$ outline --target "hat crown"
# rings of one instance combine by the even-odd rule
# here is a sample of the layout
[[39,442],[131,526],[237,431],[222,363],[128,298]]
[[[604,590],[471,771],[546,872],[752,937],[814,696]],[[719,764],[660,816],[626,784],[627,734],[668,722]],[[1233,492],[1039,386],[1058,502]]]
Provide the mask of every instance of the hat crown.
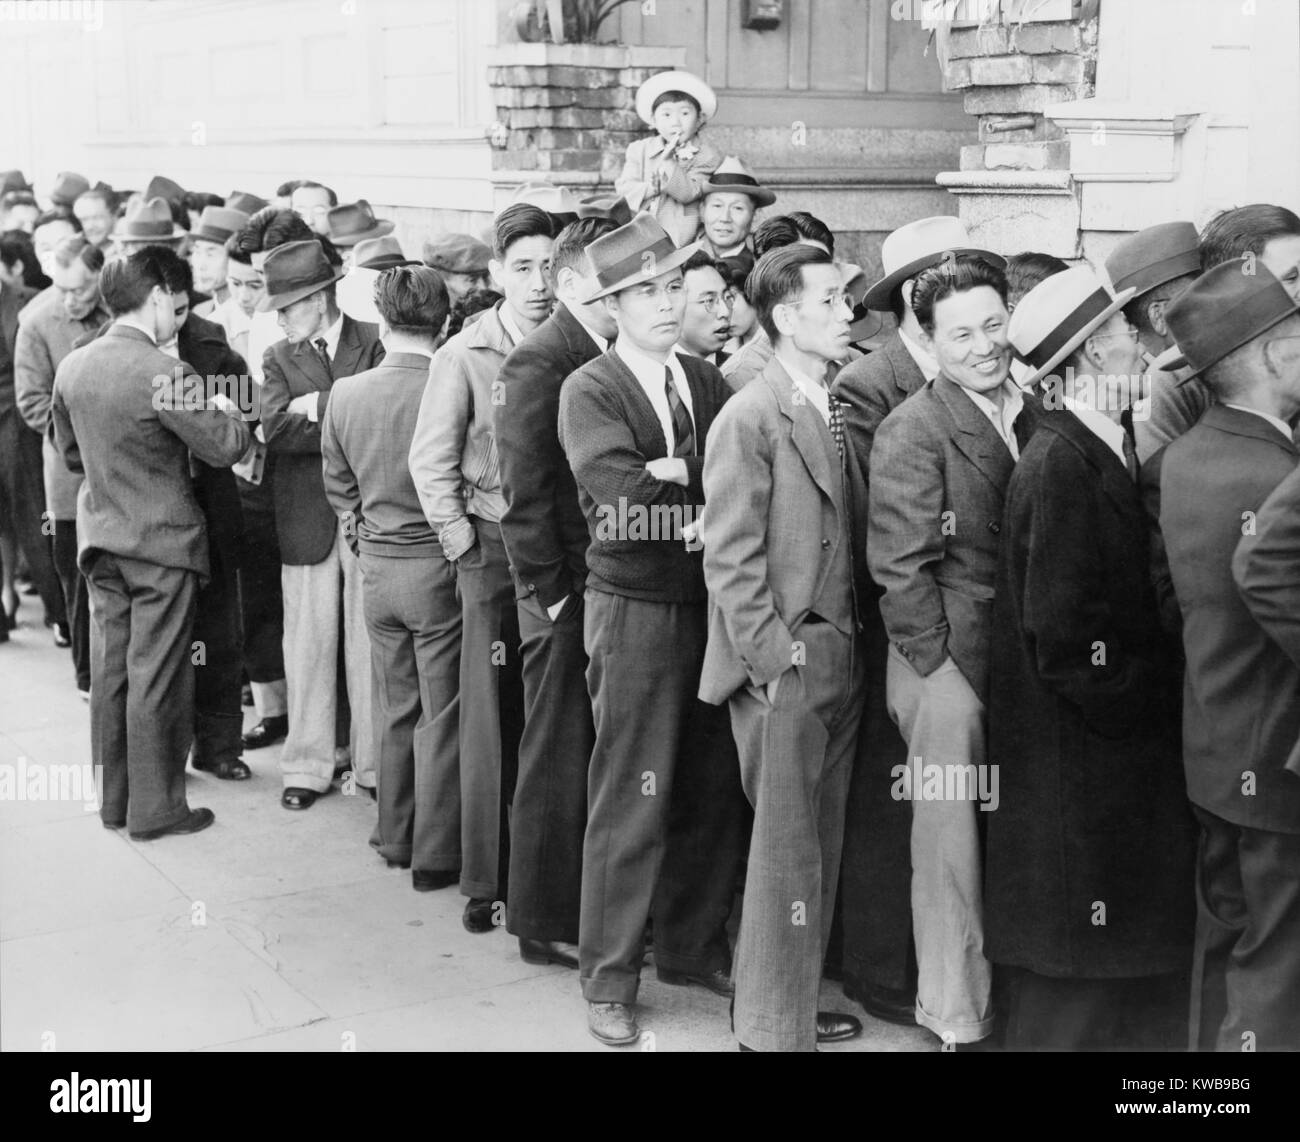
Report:
[[578,214],[580,218],[602,218],[610,220],[621,226],[630,222],[634,216],[630,206],[624,197],[612,195],[606,197],[596,196],[584,198],[578,203]]
[[314,239],[290,242],[274,248],[267,254],[263,267],[267,295],[281,294],[318,284],[323,287],[335,280],[336,276],[320,243]]
[[635,109],[642,120],[653,126],[653,104],[658,97],[668,91],[680,91],[691,96],[700,105],[702,118],[711,119],[717,110],[717,95],[706,82],[692,73],[682,70],[673,70],[656,74],[644,82],[635,95]]
[[182,200],[185,196],[185,191],[179,184],[164,176],[155,176],[147,186],[144,195],[146,199],[162,198],[168,200]]
[[884,273],[886,277],[911,263],[927,258],[938,257],[947,251],[971,247],[972,243],[965,227],[957,218],[949,216],[937,216],[910,223],[890,233],[882,242],[881,256]]
[[522,184],[512,197],[509,205],[526,204],[533,205],[550,214],[578,214],[579,204],[575,196],[567,188],[563,188],[543,180],[536,180]]
[[341,204],[329,210],[328,221],[331,234],[344,235],[369,229],[377,220],[368,201],[359,198],[355,203]]
[[361,266],[370,261],[381,258],[395,258],[400,260],[404,257],[400,244],[396,238],[390,235],[361,241],[355,247],[353,253],[353,266]]
[[1028,292],[1017,304],[1008,326],[1008,338],[1017,351],[1024,354],[1039,345],[1100,291],[1105,292],[1110,299],[1115,300],[1103,279],[1091,268],[1084,266],[1071,268],[1049,276]]
[[642,280],[650,281],[665,271],[658,270],[658,264],[672,257],[678,251],[667,231],[650,214],[637,214],[631,222],[595,240],[588,248],[588,253],[598,284],[603,287],[637,273]]
[[208,206],[203,209],[194,232],[195,236],[224,232],[227,237],[245,226],[249,220],[249,215],[239,210],[224,207]]
[[462,233],[445,233],[426,239],[423,249],[423,259],[429,267],[449,273],[485,273],[493,253],[488,246],[471,235]]
[[754,179],[752,173],[738,156],[728,155],[719,164],[711,176],[711,182],[718,183],[727,181],[726,175],[739,175],[745,178]]
[[[173,215],[167,200],[161,197],[152,197],[137,203],[134,208],[129,208],[122,221],[124,231],[129,238],[131,230],[142,235],[171,237],[173,228]],[[162,229],[167,232],[162,236]]]
[[233,191],[224,204],[228,208],[242,211],[250,216],[269,204],[266,200],[247,192]]
[[1133,286],[1141,293],[1185,273],[1200,272],[1199,236],[1192,222],[1176,221],[1148,227],[1120,241],[1105,261],[1106,273],[1116,290]]

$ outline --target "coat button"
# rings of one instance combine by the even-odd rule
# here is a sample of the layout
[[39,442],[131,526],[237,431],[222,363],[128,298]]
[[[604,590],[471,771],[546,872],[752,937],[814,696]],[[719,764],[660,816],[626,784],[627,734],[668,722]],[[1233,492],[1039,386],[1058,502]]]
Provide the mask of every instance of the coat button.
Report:
[[821,545],[824,550],[829,549],[831,545],[831,541],[826,538],[822,538]]
[[527,584],[527,589],[530,593],[537,594],[537,588],[535,584],[529,583],[531,584]]
[[995,521],[990,521],[988,525],[988,530],[993,533],[996,534],[1000,533],[1000,524]]

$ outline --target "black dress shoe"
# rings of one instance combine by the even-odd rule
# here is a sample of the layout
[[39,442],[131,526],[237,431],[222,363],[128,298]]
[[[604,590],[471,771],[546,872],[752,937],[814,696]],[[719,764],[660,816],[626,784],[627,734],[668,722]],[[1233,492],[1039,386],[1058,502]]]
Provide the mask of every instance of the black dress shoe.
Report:
[[291,810],[304,810],[310,808],[321,795],[316,791],[295,787],[286,787],[282,793],[281,802],[282,806]]
[[553,964],[576,970],[580,966],[575,945],[554,941],[544,941],[520,937],[519,941],[521,957],[526,963],[540,965]]
[[242,735],[242,743],[245,749],[254,749],[266,747],[285,738],[287,734],[287,714],[263,719],[256,725]]
[[200,832],[214,822],[215,816],[211,810],[206,808],[191,809],[187,816],[175,824],[160,828],[129,833],[131,839],[138,841],[150,841],[169,835],[184,835]]
[[495,901],[487,899],[470,898],[466,904],[462,919],[463,924],[467,931],[476,934],[483,934],[493,931],[496,926],[493,922],[493,910]]
[[683,986],[693,984],[703,987],[720,996],[729,997],[734,996],[734,986],[729,973],[720,969],[707,974],[698,974],[673,971],[657,966],[657,978],[668,985]]
[[241,759],[228,759],[212,764],[204,764],[194,763],[194,767],[197,771],[210,773],[219,780],[228,781],[239,781],[248,780],[251,776],[251,771]]
[[816,1042],[822,1043],[843,1041],[857,1037],[862,1031],[862,1024],[856,1017],[844,1014],[818,1011],[816,1018]]
[[906,1026],[916,1026],[914,997],[902,990],[865,985],[851,973],[846,973],[843,982],[843,993],[845,997],[861,1005],[868,1014],[883,1021]]
[[412,874],[412,886],[415,891],[424,892],[434,891],[455,885],[460,881],[460,870],[414,870]]

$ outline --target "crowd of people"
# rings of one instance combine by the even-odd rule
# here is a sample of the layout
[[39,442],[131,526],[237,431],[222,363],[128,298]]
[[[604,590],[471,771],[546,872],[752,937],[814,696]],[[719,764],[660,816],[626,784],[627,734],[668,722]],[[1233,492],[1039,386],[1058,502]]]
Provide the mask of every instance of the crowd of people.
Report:
[[376,800],[370,847],[423,893],[459,886],[469,932],[509,931],[525,961],[576,969],[592,1035],[613,1047],[638,1041],[637,988],[648,948],[659,980],[721,997],[741,1050],[808,1050],[862,1033],[854,1014],[817,1010],[824,977],[874,1018],[926,1027],[946,1049],[1300,1049],[1300,449],[1300,217],[1282,205],[1254,204],[1125,236],[1099,269],[1031,251],[982,250],[955,217],[920,218],[886,236],[879,280],[837,259],[832,231],[804,211],[757,217],[777,196],[701,134],[717,98],[695,75],[668,71],[641,88],[636,107],[654,134],[631,146],[614,194],[583,199],[542,181],[523,185],[487,236],[437,234],[408,259],[389,222],[313,180],[286,181],[271,197],[190,193],[162,175],[134,194],[65,173],[43,202],[18,171],[0,173],[0,539],[7,638],[22,563],[88,704],[103,824],[141,842],[204,830],[215,817],[186,799],[186,764],[226,781],[248,779],[247,752],[278,744],[283,808],[304,812],[336,787]]

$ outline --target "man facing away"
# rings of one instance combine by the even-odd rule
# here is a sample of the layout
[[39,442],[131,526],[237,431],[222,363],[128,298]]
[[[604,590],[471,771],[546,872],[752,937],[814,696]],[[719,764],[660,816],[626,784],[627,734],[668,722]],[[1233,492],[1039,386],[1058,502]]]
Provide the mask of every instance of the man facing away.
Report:
[[247,426],[207,403],[195,408],[184,395],[203,383],[159,348],[175,334],[177,304],[185,300],[183,262],[169,250],[149,248],[105,266],[100,282],[104,301],[116,320],[104,336],[65,357],[56,375],[52,404],[56,444],[69,467],[86,475],[77,502],[80,566],[88,581],[92,605],[92,759],[102,769],[101,818],[106,828],[127,827],[135,840],[200,831],[215,819],[210,809],[190,809],[185,798],[184,766],[193,730],[194,686],[190,641],[198,581],[208,573],[208,537],[190,477],[190,454],[213,466],[230,466],[245,452],[250,438]]

